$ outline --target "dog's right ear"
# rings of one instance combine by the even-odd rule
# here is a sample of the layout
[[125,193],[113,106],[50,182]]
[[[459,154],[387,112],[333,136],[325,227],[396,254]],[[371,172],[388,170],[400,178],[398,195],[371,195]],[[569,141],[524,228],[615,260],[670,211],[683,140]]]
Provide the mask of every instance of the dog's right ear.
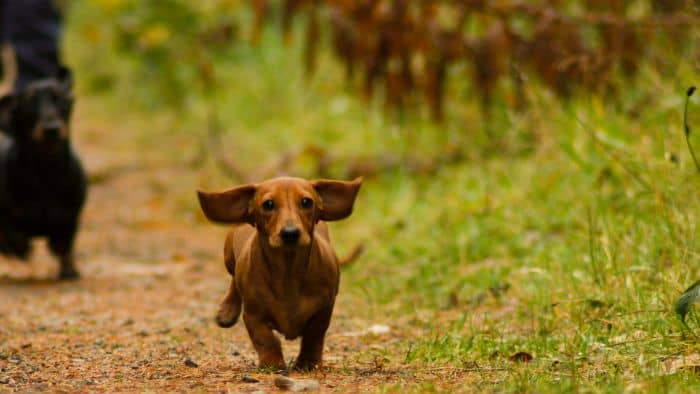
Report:
[[249,223],[254,224],[254,219],[250,207],[250,203],[254,196],[256,191],[256,186],[252,184],[246,184],[221,192],[212,192],[212,193],[200,191],[197,192],[201,208],[207,218],[215,222],[226,223]]
[[67,92],[71,92],[73,85],[73,76],[72,72],[68,67],[64,66],[60,66],[57,74],[57,78],[63,88]]
[[11,114],[13,110],[15,103],[15,96],[10,94],[0,97],[0,131],[7,133],[11,131],[7,128],[9,128],[11,120]]

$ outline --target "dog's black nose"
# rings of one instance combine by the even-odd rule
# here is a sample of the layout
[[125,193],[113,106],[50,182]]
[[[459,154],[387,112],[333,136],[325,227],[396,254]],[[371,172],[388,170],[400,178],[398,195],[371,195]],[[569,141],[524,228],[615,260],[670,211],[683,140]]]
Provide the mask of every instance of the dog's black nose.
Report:
[[51,140],[55,140],[59,138],[60,134],[60,127],[48,127],[44,129],[44,137],[47,139]]
[[280,232],[280,236],[284,242],[284,243],[289,245],[294,244],[298,241],[301,235],[301,230],[294,226],[284,226]]

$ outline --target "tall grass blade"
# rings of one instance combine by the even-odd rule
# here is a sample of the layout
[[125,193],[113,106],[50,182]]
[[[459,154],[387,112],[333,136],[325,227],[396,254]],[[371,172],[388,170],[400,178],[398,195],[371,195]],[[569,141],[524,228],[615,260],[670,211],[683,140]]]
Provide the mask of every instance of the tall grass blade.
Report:
[[691,154],[693,161],[699,173],[700,171],[700,165],[692,147],[690,140],[691,129],[687,121],[688,106],[690,97],[692,96],[695,90],[695,86],[692,86],[687,89],[686,96],[684,114],[684,125],[685,137],[688,148]]

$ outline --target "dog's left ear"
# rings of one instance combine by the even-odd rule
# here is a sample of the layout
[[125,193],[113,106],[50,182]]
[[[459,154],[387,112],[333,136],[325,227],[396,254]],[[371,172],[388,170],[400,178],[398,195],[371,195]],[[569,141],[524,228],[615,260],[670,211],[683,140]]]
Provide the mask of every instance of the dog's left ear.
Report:
[[57,74],[57,78],[63,88],[68,92],[72,91],[73,83],[73,76],[72,71],[68,67],[64,66],[60,66]]
[[355,200],[362,183],[362,178],[360,177],[352,181],[322,180],[317,180],[310,182],[321,199],[322,203],[321,207],[320,220],[329,221],[341,220],[349,216],[352,212]]
[[206,217],[214,222],[227,223],[246,223],[255,224],[250,211],[250,203],[254,196],[256,191],[256,186],[252,184],[246,184],[221,192],[214,192],[210,193],[201,191],[197,191],[200,205]]

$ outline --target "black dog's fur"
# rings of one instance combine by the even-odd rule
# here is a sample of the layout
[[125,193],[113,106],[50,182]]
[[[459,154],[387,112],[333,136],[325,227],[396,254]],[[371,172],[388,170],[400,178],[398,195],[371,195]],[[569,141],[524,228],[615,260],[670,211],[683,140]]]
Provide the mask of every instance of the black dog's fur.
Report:
[[64,69],[58,77],[29,83],[21,92],[0,98],[0,127],[5,135],[0,135],[0,253],[26,259],[31,251],[31,237],[47,237],[50,250],[60,261],[60,279],[73,279],[79,276],[74,264],[73,245],[87,188],[86,178],[80,162],[71,147],[68,127],[72,110],[73,98],[71,93],[72,83],[70,71]]

